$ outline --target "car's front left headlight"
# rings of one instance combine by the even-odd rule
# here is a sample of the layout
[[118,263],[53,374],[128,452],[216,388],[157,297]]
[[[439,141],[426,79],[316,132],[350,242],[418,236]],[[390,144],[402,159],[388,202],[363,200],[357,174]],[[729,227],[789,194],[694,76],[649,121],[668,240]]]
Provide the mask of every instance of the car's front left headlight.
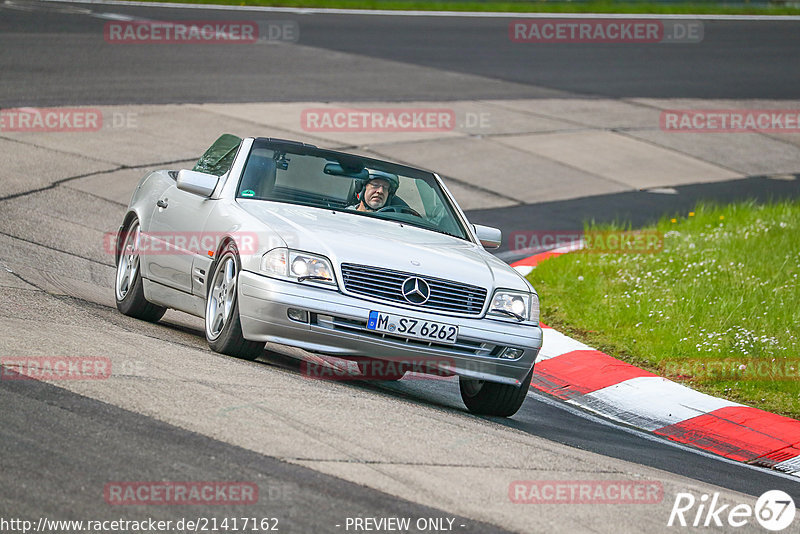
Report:
[[261,270],[270,275],[297,282],[306,282],[328,286],[337,287],[334,272],[328,259],[322,256],[285,248],[276,248],[266,253],[262,258],[260,266]]
[[538,323],[539,315],[539,307],[538,296],[534,293],[524,292],[511,290],[497,289],[492,298],[487,315],[493,318],[503,318],[507,320],[528,321],[533,321]]

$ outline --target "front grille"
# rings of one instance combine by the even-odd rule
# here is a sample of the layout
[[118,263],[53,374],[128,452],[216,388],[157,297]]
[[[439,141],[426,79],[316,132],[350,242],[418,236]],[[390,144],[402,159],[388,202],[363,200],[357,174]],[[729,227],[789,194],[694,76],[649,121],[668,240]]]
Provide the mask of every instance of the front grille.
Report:
[[487,293],[486,289],[479,287],[452,281],[382,268],[352,264],[341,264],[345,290],[349,292],[388,301],[411,305],[402,294],[402,283],[410,277],[418,277],[424,279],[430,287],[430,297],[426,303],[414,306],[421,308],[471,315],[479,315],[483,308]]

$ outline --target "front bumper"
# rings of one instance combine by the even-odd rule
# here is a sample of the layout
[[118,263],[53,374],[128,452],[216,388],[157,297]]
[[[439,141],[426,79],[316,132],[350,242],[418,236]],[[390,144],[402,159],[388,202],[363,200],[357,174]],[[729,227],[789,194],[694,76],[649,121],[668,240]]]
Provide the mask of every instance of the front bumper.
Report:
[[[344,357],[363,357],[397,361],[424,362],[434,371],[518,386],[532,368],[542,343],[542,331],[539,326],[486,319],[457,317],[413,310],[352,297],[339,292],[275,279],[243,270],[238,277],[240,315],[244,337],[249,340],[277,343],[301,348],[308,351]],[[408,339],[366,330],[366,324],[370,311],[390,313],[412,318],[458,325],[459,334],[456,344],[450,345]],[[307,311],[308,322],[299,322],[288,318],[289,307]],[[499,357],[505,347],[522,349],[522,355],[512,360]]]

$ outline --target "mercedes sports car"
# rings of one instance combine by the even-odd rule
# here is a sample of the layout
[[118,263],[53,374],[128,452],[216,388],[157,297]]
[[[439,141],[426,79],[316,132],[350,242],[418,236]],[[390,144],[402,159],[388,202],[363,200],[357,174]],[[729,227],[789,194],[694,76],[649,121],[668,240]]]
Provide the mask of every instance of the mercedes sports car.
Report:
[[366,369],[365,362],[379,363],[383,379],[397,380],[410,370],[421,376],[457,376],[463,401],[472,413],[503,416],[516,414],[525,398],[542,341],[538,294],[522,276],[484,249],[499,247],[502,234],[496,229],[470,223],[437,173],[292,141],[268,138],[241,138],[227,133],[218,139],[191,169],[149,172],[137,185],[116,237],[116,303],[122,314],[157,322],[170,307],[205,319],[205,335],[212,350],[250,360],[265,354],[265,342],[297,347],[309,352],[358,362],[358,369]]

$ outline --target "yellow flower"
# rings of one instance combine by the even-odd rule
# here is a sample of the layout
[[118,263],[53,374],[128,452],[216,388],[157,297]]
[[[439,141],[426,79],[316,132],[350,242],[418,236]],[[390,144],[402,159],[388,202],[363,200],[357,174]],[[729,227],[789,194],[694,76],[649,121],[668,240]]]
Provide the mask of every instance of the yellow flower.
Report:
[[672,223],[676,223],[677,221],[678,220],[674,218],[672,219],[671,220]]
[[724,219],[724,215],[720,215],[719,219],[722,220]]
[[691,217],[695,215],[695,212],[689,212],[688,216],[689,215]]

